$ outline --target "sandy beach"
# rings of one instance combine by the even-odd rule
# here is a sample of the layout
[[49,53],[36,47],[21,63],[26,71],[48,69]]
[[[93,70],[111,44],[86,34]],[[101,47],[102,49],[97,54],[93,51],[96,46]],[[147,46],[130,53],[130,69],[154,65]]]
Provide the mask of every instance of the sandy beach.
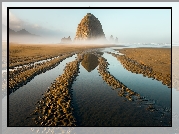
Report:
[[[171,64],[171,54],[170,49],[134,48],[125,48],[121,50],[112,50],[115,49],[108,45],[74,45],[70,44],[48,45],[43,44],[43,45],[36,44],[32,45],[22,44],[10,44],[10,48],[9,52],[11,69],[12,68],[19,65],[27,65],[10,71],[9,72],[9,105],[9,110],[10,126],[71,126],[119,126],[128,126],[128,118],[122,118],[123,120],[118,121],[118,117],[122,117],[120,113],[115,112],[119,110],[123,113],[123,117],[133,113],[137,110],[140,110],[136,106],[141,105],[141,110],[136,117],[141,117],[137,122],[135,118],[131,119],[134,125],[143,125],[147,126],[160,125],[162,124],[156,119],[154,124],[153,116],[161,113],[149,114],[156,109],[151,105],[156,105],[156,107],[167,107],[170,113],[170,103],[166,103],[165,100],[170,100],[169,89],[160,82],[156,81],[157,78],[152,79],[144,78],[144,76],[131,72],[136,70],[142,72],[138,74],[149,72],[152,77],[159,77],[166,85],[170,86]],[[130,62],[133,60],[123,59],[119,59],[113,55],[113,51],[124,53],[129,58],[137,61],[140,66],[136,66],[135,62]],[[93,70],[87,69],[85,67],[96,61],[94,59],[84,60],[88,54],[90,54],[98,60],[92,69]],[[162,123],[170,125],[170,118],[167,114]],[[90,116],[84,114],[93,103],[94,110],[90,110]],[[163,97],[158,98],[158,92],[161,88],[166,94],[159,94]],[[15,120],[19,113],[23,113],[20,120]],[[123,111],[121,111],[121,104],[119,107],[119,103],[123,104],[124,100],[127,104],[122,106]],[[148,118],[149,122],[142,124],[143,120]],[[108,111],[115,106],[118,110]],[[157,100],[159,104],[155,104],[153,100]],[[147,67],[152,68],[151,74]],[[127,70],[134,67],[136,67],[135,70]],[[17,107],[20,103],[22,107],[17,109]],[[135,107],[131,108],[134,104],[130,102],[135,102]],[[123,109],[129,109],[128,113]],[[116,121],[110,122],[111,118]],[[123,68],[126,64],[128,68]],[[107,100],[105,105],[103,100]],[[96,124],[94,124],[93,119],[95,119]],[[148,98],[144,96],[153,96]],[[140,113],[146,113],[140,116]],[[117,115],[116,117],[111,117],[113,115]],[[103,105],[105,107],[98,108]],[[47,108],[51,105],[51,109]],[[105,120],[109,120],[109,122],[105,122]],[[55,100],[52,96],[55,96]],[[27,112],[26,109],[30,109]],[[98,120],[104,120],[101,122]],[[159,74],[156,73],[157,70]],[[22,100],[27,100],[23,102]],[[85,107],[84,102],[86,102]],[[99,114],[94,114],[98,112]]]
[[176,46],[172,47],[172,87],[176,89],[178,92],[179,90],[179,68],[178,70],[179,66],[179,46]]
[[[122,49],[118,50],[122,53],[126,55],[118,57],[118,59],[123,65],[127,70],[135,73],[139,73],[152,78],[153,78],[163,82],[162,83],[170,87],[171,87],[171,49],[169,48],[124,48],[126,49]],[[35,61],[45,60],[49,58],[52,58],[61,54],[65,55],[64,54],[72,52],[83,51],[87,49],[100,48],[112,46],[113,45],[94,45],[96,44],[91,45],[85,44],[86,45],[68,44],[61,44],[57,45],[51,44],[41,44],[43,45],[35,44],[31,45],[27,44],[20,44],[10,43],[10,48],[9,52],[10,60],[10,67],[15,67],[15,66],[27,64],[37,62]],[[174,79],[177,79],[177,75],[173,75]],[[174,83],[177,84],[177,80],[175,80]],[[28,73],[23,74],[26,76],[27,74]],[[135,63],[135,65],[133,61],[137,62]],[[20,78],[24,78],[24,76],[22,77]],[[25,71],[28,72],[29,70]],[[178,61],[173,61],[176,62]],[[28,74],[31,76],[29,73]]]
[[9,50],[10,48],[9,53],[10,63],[9,67],[14,67],[20,65],[27,64],[30,62],[35,62],[40,60],[44,60],[45,59],[54,57],[59,55],[60,54],[68,53],[78,51],[89,49],[98,48],[100,48],[112,46],[113,45],[99,45],[91,44],[93,45],[87,44],[83,45],[71,44],[24,44],[10,43]]
[[[140,64],[140,65],[144,67],[151,68],[154,73],[151,75],[152,77],[161,81],[165,84],[169,86],[170,86],[171,82],[171,49],[169,48],[126,48],[119,51],[124,54],[125,54],[127,58],[135,61]],[[136,66],[128,65],[132,67],[132,68],[129,68],[130,71],[133,70],[133,67]],[[147,71],[146,75],[149,76],[149,74]],[[128,64],[127,60],[125,63],[126,64]]]
[[[22,68],[15,71],[10,71],[9,77],[10,79],[9,86],[10,90],[11,88],[14,89],[14,88],[19,86],[19,84],[23,84],[23,85],[28,81],[34,78],[36,75],[46,71],[53,68],[63,60],[73,55],[68,53],[74,53],[90,49],[108,47],[112,45],[103,45],[87,44],[83,45],[79,44],[41,44],[43,45],[35,44],[30,45],[28,44],[22,44],[10,43],[9,50],[9,58],[10,56],[9,67],[11,68],[18,67],[16,66],[28,65],[28,67]],[[50,59],[52,60],[46,63],[40,63],[36,64],[36,67],[34,68],[28,64],[33,63],[39,61],[48,60],[46,59]]]

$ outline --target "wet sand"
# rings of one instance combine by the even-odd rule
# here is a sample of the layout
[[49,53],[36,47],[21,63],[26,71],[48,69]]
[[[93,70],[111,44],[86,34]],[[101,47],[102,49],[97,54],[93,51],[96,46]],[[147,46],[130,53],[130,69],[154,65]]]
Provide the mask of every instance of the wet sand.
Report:
[[179,90],[179,68],[178,70],[179,66],[179,46],[176,46],[172,47],[172,87],[176,89],[178,92]]
[[[149,100],[142,100],[146,104],[138,107],[137,97],[137,93],[134,92],[128,88],[126,88],[121,82],[116,79],[111,74],[115,75],[118,74],[123,75],[123,69],[119,68],[119,65],[117,65],[118,61],[113,57],[108,54],[105,54],[101,57],[104,57],[108,60],[106,61],[104,58],[100,58],[98,67],[91,72],[90,73],[85,69],[80,66],[80,73],[73,85],[72,84],[73,92],[75,115],[77,119],[78,126],[110,126],[126,126],[150,126],[150,122],[152,126],[160,120],[155,118],[157,117],[161,118],[159,113],[158,115],[155,110],[150,105]],[[142,86],[138,88],[141,91],[146,89],[146,83],[137,83]],[[111,66],[117,66],[114,73],[110,73],[107,70],[111,68],[115,69]],[[155,89],[154,82],[151,86],[150,92]],[[166,88],[169,94],[166,95],[170,96],[171,91]],[[99,77],[95,74],[99,71],[100,74]],[[110,65],[108,69],[108,62],[112,61],[112,63],[109,63]],[[131,88],[135,91],[137,90],[134,87]],[[158,91],[161,91],[161,88],[158,88]],[[141,101],[139,99],[139,104],[141,105]],[[135,80],[131,82],[135,84]],[[168,99],[164,98],[169,101],[172,99]],[[123,80],[122,79],[118,77],[119,80]],[[123,86],[122,89],[118,87]],[[166,121],[164,124],[167,125]],[[132,75],[137,75],[136,73]],[[158,83],[162,85],[159,81]],[[119,89],[115,89],[115,87],[118,88]],[[155,81],[150,80],[153,82]],[[144,95],[147,96],[148,94]],[[90,105],[93,104],[93,106]],[[141,115],[142,112],[142,117]],[[142,120],[139,119],[144,119]]]
[[163,83],[169,86],[171,85],[171,49],[169,48],[126,48],[124,49],[120,49],[119,52],[125,55],[128,59],[136,61],[137,63],[141,65],[152,69],[154,73],[154,77],[161,81],[163,81]]

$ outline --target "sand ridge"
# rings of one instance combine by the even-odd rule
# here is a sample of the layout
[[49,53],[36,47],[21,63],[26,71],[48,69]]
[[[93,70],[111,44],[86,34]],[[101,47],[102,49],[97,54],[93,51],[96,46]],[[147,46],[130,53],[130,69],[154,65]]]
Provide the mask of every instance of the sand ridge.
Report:
[[[139,65],[149,69],[150,70],[152,69],[153,74],[151,75],[150,73],[150,77],[158,78],[156,79],[161,81],[170,87],[171,85],[171,49],[169,48],[124,48],[126,49],[122,49],[118,50],[121,51],[119,52],[125,54],[125,56],[129,61],[127,61],[126,60],[125,65],[131,61],[133,61],[137,62],[133,65],[139,64]],[[133,67],[131,63],[131,67],[133,68],[130,69],[130,65],[128,69],[130,70],[131,70],[135,69]],[[145,72],[143,71],[139,73],[143,73]],[[149,73],[145,73],[147,75],[149,75]],[[151,71],[147,71],[150,72],[152,72]]]

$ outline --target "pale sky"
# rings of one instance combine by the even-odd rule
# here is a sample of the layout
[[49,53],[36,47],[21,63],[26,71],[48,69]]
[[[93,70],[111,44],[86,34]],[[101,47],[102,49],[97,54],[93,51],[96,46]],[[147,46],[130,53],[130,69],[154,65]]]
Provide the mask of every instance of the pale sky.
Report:
[[[15,29],[24,28],[30,32],[35,34],[47,36],[55,36],[60,38],[70,36],[74,38],[76,33],[77,27],[83,17],[89,12],[95,15],[100,21],[102,25],[103,30],[107,39],[112,35],[115,37],[118,37],[119,41],[125,43],[151,43],[155,42],[160,43],[171,43],[171,14],[170,9],[70,9],[37,9],[10,9],[10,27]],[[178,42],[179,41],[177,37],[178,33],[178,30],[174,30],[174,27],[179,27],[175,25],[179,22],[176,16],[176,10],[178,13],[179,4],[173,3],[140,3],[125,3],[121,2],[119,3],[94,3],[88,3],[78,4],[78,6],[109,6],[107,7],[117,6],[130,7],[134,6],[138,7],[143,6],[147,6],[151,7],[153,6],[172,7],[173,13],[173,42]],[[47,6],[47,3],[36,3],[32,5],[32,3],[9,3],[3,2],[2,6],[3,5],[6,9],[6,6],[16,7],[25,6]],[[60,6],[65,6],[66,3],[61,2],[59,3],[48,3],[48,7],[53,6],[57,7]],[[70,6],[75,6],[73,2],[67,5]],[[7,23],[4,21],[5,25]]]

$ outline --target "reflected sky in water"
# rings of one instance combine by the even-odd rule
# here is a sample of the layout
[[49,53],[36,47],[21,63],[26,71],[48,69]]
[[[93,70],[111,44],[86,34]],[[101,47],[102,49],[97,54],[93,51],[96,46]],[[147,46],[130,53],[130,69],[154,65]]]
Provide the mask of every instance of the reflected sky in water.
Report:
[[156,103],[168,107],[170,107],[171,103],[171,89],[166,86],[162,84],[162,82],[156,80],[152,80],[152,78],[145,77],[141,74],[138,74],[132,73],[124,68],[118,60],[110,54],[105,53],[102,57],[106,58],[110,65],[108,66],[109,68],[109,72],[113,75],[120,81],[125,84],[125,85],[134,91],[138,92],[139,94],[148,98],[148,99],[152,99],[156,100]]
[[[9,97],[9,111],[10,125],[22,125],[20,126],[27,125],[36,125],[34,124],[30,124],[28,123],[32,123],[30,119],[28,120],[24,119],[29,116],[32,111],[35,110],[36,105],[35,107],[36,102],[40,100],[42,98],[42,94],[44,94],[46,90],[50,87],[52,82],[60,75],[63,73],[63,70],[67,63],[71,61],[75,60],[76,55],[73,55],[73,56],[66,59],[62,61],[59,65],[52,69],[34,77],[34,79],[33,79],[25,85],[16,90],[15,92],[10,94]],[[18,115],[20,114],[21,116]]]
[[[137,125],[137,120],[132,117],[126,115],[133,114],[137,112],[141,112],[145,115],[148,113],[141,110],[143,109],[137,109],[135,104],[128,102],[124,103],[123,98],[119,97],[116,91],[111,89],[111,87],[106,84],[99,76],[99,74],[96,67],[92,72],[87,72],[81,63],[80,69],[80,73],[73,85],[72,84],[73,92],[74,104],[76,111],[75,113],[80,126],[107,126],[109,125],[114,126],[118,125],[119,126],[126,125],[130,126],[129,119],[132,123],[134,119]],[[107,59],[110,65],[108,67],[108,71],[127,86],[134,91],[135,91],[141,95],[146,97],[147,99],[154,100],[155,104],[156,104],[162,107],[166,107],[170,109],[171,105],[171,89],[164,85],[160,82],[156,80],[152,80],[151,78],[144,77],[140,74],[131,73],[130,71],[125,70],[118,60],[110,54],[104,53],[102,56]],[[146,116],[142,116],[135,114],[134,118],[135,117],[145,120],[142,121],[151,120]],[[114,52],[113,48],[102,49],[103,52],[110,51]],[[118,120],[123,120],[123,124]],[[130,112],[126,110],[123,109],[130,109]],[[122,115],[127,119],[123,119]],[[115,111],[120,111],[120,114]],[[87,62],[93,62],[88,60]],[[112,120],[115,122],[110,122]],[[141,124],[138,126],[142,126]],[[110,117],[110,119],[107,118]],[[92,63],[87,63],[90,64]]]

